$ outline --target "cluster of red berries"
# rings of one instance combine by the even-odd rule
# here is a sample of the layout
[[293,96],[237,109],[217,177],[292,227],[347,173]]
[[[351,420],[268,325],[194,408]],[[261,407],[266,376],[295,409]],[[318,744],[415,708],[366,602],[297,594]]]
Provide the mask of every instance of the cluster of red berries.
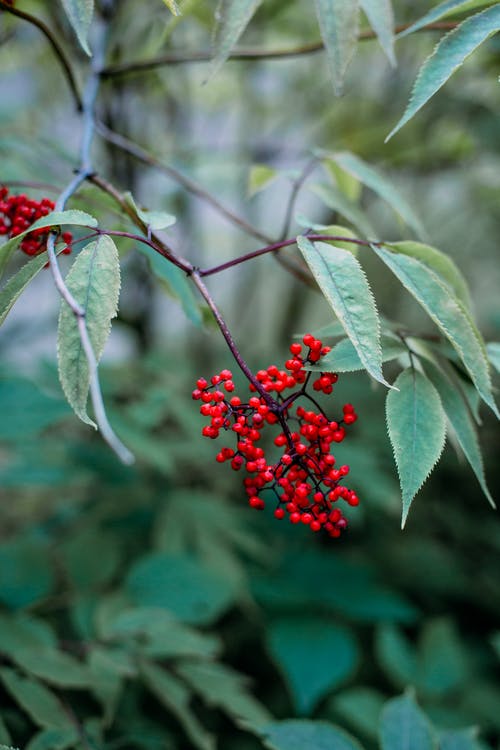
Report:
[[[337,374],[325,372],[315,373],[304,369],[305,363],[317,363],[331,349],[309,333],[303,339],[305,351],[300,343],[290,345],[291,356],[281,371],[275,364],[255,374],[258,385],[250,384],[251,397],[245,403],[237,396],[231,396],[235,388],[230,370],[224,370],[209,381],[200,377],[192,399],[202,401],[200,409],[202,415],[210,418],[210,423],[202,428],[202,436],[216,439],[222,430],[235,432],[236,448],[223,447],[215,458],[219,463],[229,462],[232,469],[238,471],[244,468],[247,474],[243,481],[250,506],[261,511],[265,507],[264,492],[270,492],[276,505],[273,515],[280,520],[288,515],[291,523],[303,523],[316,533],[323,529],[332,537],[338,537],[347,525],[347,520],[336,503],[341,499],[351,506],[359,505],[358,495],[342,484],[343,479],[349,472],[349,466],[335,467],[336,461],[330,446],[343,441],[346,433],[345,427],[356,422],[357,416],[351,404],[344,404],[342,418],[334,421],[329,419],[320,405],[306,390],[311,380],[313,391],[330,395],[338,378]],[[278,461],[270,462],[259,443],[266,425],[273,425],[280,430],[274,439],[274,445],[284,451]],[[299,399],[314,409],[294,404]]]
[[[36,221],[52,212],[55,206],[54,202],[47,198],[43,198],[39,201],[29,198],[25,194],[11,195],[6,187],[0,187],[0,235],[6,235],[10,238],[16,237],[26,230]],[[44,228],[35,230],[26,235],[20,242],[20,249],[29,256],[36,256],[45,250],[50,228]],[[71,253],[72,233],[64,232],[61,237],[66,246],[62,251],[65,255]]]

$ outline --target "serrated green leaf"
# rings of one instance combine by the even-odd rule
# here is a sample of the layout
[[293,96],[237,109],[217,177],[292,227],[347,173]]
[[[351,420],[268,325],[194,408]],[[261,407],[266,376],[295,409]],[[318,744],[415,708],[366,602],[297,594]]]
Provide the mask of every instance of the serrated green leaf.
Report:
[[2,668],[0,672],[0,676],[6,689],[12,697],[37,725],[43,727],[61,729],[73,729],[73,725],[60,702],[52,692],[39,682],[30,678],[22,677],[12,669]]
[[431,269],[416,258],[393,253],[381,247],[372,246],[374,250],[405,287],[415,298],[450,342],[460,356],[476,388],[483,400],[487,403],[497,416],[500,416],[492,394],[492,389],[488,362],[484,353],[484,344],[475,326],[471,323],[470,316],[449,289]]
[[482,457],[479,443],[476,428],[468,407],[461,394],[449,379],[436,365],[429,361],[425,365],[425,369],[431,381],[438,391],[446,415],[463,452],[475,474],[484,493],[493,508],[496,507],[486,482]]
[[[111,328],[111,321],[117,311],[120,283],[120,266],[117,248],[110,237],[103,235],[97,240],[90,243],[81,251],[66,277],[66,285],[76,300],[84,309],[86,313],[85,320],[91,344],[97,361],[99,361]],[[58,359],[60,380],[67,399],[77,415],[83,422],[95,426],[94,422],[88,417],[86,410],[91,376],[86,356],[82,346],[76,318],[64,299],[61,304],[58,333]]]
[[[334,625],[324,617],[302,616],[290,616],[272,622],[267,630],[269,650],[286,678],[297,711],[301,714],[310,714],[319,700],[340,684],[354,672],[359,656],[357,644],[350,632],[341,626]],[[315,643],[315,648],[311,651],[311,643]]]
[[349,152],[335,152],[330,155],[341,168],[357,178],[365,185],[372,190],[391,206],[396,213],[403,219],[408,226],[414,229],[418,236],[423,237],[426,233],[422,224],[410,205],[402,196],[400,190],[396,187],[384,176],[353,153]]
[[476,6],[487,4],[486,2],[471,2],[471,0],[445,0],[429,10],[425,15],[398,34],[398,39],[415,32],[430,24],[440,20],[452,14],[467,10]]
[[364,272],[356,258],[350,252],[322,242],[311,243],[306,237],[300,236],[296,241],[317,282],[353,344],[366,370],[378,381],[388,386],[382,372],[382,353],[380,345],[380,324],[373,296]]
[[214,739],[199,722],[195,714],[190,710],[189,705],[191,698],[191,693],[176,677],[152,663],[144,662],[141,666],[141,673],[147,687],[168,710],[172,712],[181,725],[195,747],[201,750],[215,750],[215,743]]
[[386,412],[388,431],[395,457],[402,491],[403,508],[402,517],[402,527],[404,527],[413,498],[421,487],[439,459],[445,443],[445,415],[438,392],[427,378],[421,373],[411,368],[400,373],[394,385],[400,390],[390,390],[386,402]]
[[384,672],[396,686],[403,687],[416,682],[418,673],[417,657],[413,645],[394,624],[379,626],[376,632],[375,645],[375,651],[378,663]]
[[301,720],[288,720],[269,724],[263,728],[263,739],[265,746],[271,750],[362,750],[362,747],[358,741],[342,729],[332,724],[323,721]]
[[174,16],[180,16],[181,12],[175,0],[163,0],[164,3]]
[[380,44],[392,66],[396,66],[396,61],[394,49],[394,14],[391,0],[360,0],[360,4],[362,9],[366,15],[371,26],[377,35]]
[[64,729],[45,729],[35,735],[30,741],[24,750],[64,750],[77,744],[80,738],[76,727]]
[[355,52],[358,40],[359,24],[359,7],[358,0],[315,0],[316,12],[321,34],[325,47],[335,92],[338,96],[342,91],[344,77],[348,66]]
[[370,238],[378,236],[363,211],[351,200],[339,190],[331,185],[321,184],[311,185],[311,190],[331,209],[346,219],[360,232],[362,237]]
[[249,199],[267,187],[278,175],[277,170],[266,165],[258,164],[252,166],[249,173],[247,192]]
[[467,308],[471,308],[471,299],[469,289],[466,281],[463,275],[450,256],[435,248],[418,242],[410,241],[404,241],[393,243],[384,243],[385,246],[396,252],[413,257],[421,261],[438,274],[443,282],[447,284],[457,297]]
[[216,28],[214,46],[215,53],[212,62],[210,72],[210,77],[214,75],[225,62],[259,6],[263,0],[219,0],[219,2],[216,13],[217,24]]
[[500,342],[489,342],[486,346],[488,357],[491,364],[499,374],[500,372]]
[[247,680],[245,676],[222,664],[213,662],[201,662],[187,661],[176,664],[176,671],[188,684],[192,690],[199,694],[208,705],[220,708],[234,720],[237,725],[243,728],[258,729],[268,722],[271,717],[267,709],[250,694],[246,686]]
[[[350,339],[346,338],[338,342],[326,356],[321,359],[321,363],[317,365],[308,367],[305,369],[338,372],[350,372],[364,369],[364,366],[353,344]],[[407,351],[403,343],[389,336],[381,336],[382,354],[382,363],[390,361],[398,357]]]
[[425,61],[420,70],[413,88],[409,104],[403,116],[386,138],[386,142],[408,122],[450,78],[453,74],[478,47],[491,36],[500,30],[500,3],[467,19],[443,37],[430,57]]
[[427,718],[419,708],[411,695],[407,693],[403,696],[392,699],[386,703],[381,716],[380,730],[381,750],[437,750],[437,744],[433,736],[431,725]]
[[94,9],[94,0],[61,0],[63,6],[67,16],[76,34],[81,46],[87,55],[91,56],[91,51],[89,47],[87,38],[92,20]]

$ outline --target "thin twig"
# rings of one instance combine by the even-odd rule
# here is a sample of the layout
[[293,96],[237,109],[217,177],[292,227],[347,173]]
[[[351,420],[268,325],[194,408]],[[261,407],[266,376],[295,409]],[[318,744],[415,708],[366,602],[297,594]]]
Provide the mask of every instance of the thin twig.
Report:
[[9,13],[30,23],[39,29],[44,35],[50,44],[61,66],[68,83],[78,111],[82,111],[83,104],[73,70],[64,50],[56,37],[51,30],[45,23],[35,16],[12,6],[8,5],[2,0],[0,0],[0,9]]
[[[173,65],[208,62],[213,59],[214,53],[211,49],[206,51],[184,52],[172,52],[149,59],[127,62],[106,66],[101,71],[101,76],[110,77],[133,73],[148,71],[166,65]],[[242,48],[236,49],[229,55],[228,59],[253,61],[264,60],[277,60],[305,56],[323,51],[324,45],[322,41],[316,41],[308,44],[278,49]],[[458,22],[436,22],[423,27],[417,31],[451,30],[457,27]],[[373,30],[367,30],[360,33],[359,40],[364,41],[374,39],[376,35]],[[412,23],[396,25],[395,31],[396,35],[409,28]]]

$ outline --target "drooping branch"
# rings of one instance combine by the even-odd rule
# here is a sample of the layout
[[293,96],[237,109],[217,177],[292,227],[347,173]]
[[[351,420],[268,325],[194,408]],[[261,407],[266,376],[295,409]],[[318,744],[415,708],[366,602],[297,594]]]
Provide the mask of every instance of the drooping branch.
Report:
[[28,22],[40,30],[50,44],[57,59],[60,64],[73,96],[77,110],[82,112],[83,104],[74,73],[70,62],[66,54],[59,41],[52,31],[45,23],[35,16],[19,9],[4,2],[4,0],[0,0],[0,11],[4,11],[9,13]]

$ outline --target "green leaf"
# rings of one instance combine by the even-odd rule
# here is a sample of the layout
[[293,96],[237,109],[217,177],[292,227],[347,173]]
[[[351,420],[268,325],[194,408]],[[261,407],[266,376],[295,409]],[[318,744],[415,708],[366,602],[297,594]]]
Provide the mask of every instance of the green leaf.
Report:
[[217,22],[214,47],[215,53],[211,66],[209,77],[213,76],[221,67],[227,59],[262,1],[263,0],[219,0],[216,15]]
[[271,717],[267,709],[252,696],[246,688],[247,678],[239,673],[219,663],[209,662],[186,662],[176,664],[176,671],[188,684],[193,691],[200,695],[207,704],[221,709],[233,719],[237,725],[243,728],[258,729],[268,722]]
[[195,747],[201,750],[215,750],[215,743],[214,739],[199,722],[195,714],[190,710],[189,705],[191,698],[191,693],[180,681],[171,674],[151,663],[144,662],[141,667],[141,673],[147,687],[156,697],[176,718]]
[[396,213],[400,216],[409,227],[413,228],[417,235],[421,237],[427,233],[409,203],[402,196],[400,190],[370,165],[351,152],[335,152],[330,155],[340,167],[358,179],[365,185],[372,190],[391,206]]
[[180,16],[181,12],[175,0],[163,0],[164,3],[174,16]]
[[71,656],[53,648],[37,646],[17,651],[12,655],[17,665],[27,672],[42,680],[58,687],[69,688],[83,688],[89,685],[89,674],[83,665]]
[[62,398],[55,398],[48,394],[41,391],[36,381],[20,378],[6,378],[0,379],[0,413],[2,417],[0,424],[0,440],[15,440],[25,442],[28,437],[39,435],[44,429],[59,422],[71,413],[67,404]]
[[298,236],[297,243],[319,286],[351,340],[366,370],[378,381],[387,385],[382,372],[382,354],[380,344],[380,324],[373,296],[364,272],[356,258],[350,252],[322,242],[311,243],[306,237]]
[[391,390],[387,396],[386,411],[388,430],[396,461],[402,492],[403,506],[402,527],[404,527],[413,498],[426,480],[438,460],[444,447],[446,430],[445,425],[445,415],[438,392],[427,378],[421,373],[411,368],[400,373],[394,385],[400,390]]
[[115,574],[120,564],[120,551],[115,536],[111,533],[92,526],[87,528],[80,529],[77,533],[59,546],[60,562],[61,567],[64,571],[66,579],[80,592],[86,592],[104,586]]
[[405,287],[415,298],[448,339],[460,356],[476,388],[483,400],[487,403],[497,416],[500,416],[492,395],[488,361],[484,354],[484,344],[475,326],[471,323],[470,316],[449,289],[432,270],[418,259],[399,254],[395,254],[381,247],[372,246],[374,250]]
[[[4,721],[0,715],[0,743],[11,743],[11,738]],[[12,748],[8,748],[5,744],[0,745],[0,750],[13,750]]]
[[112,722],[121,693],[123,685],[123,674],[113,660],[104,649],[98,647],[92,649],[88,657],[88,669],[91,676],[90,688],[92,692],[103,707],[104,711],[104,723],[109,724]]
[[0,614],[0,651],[11,656],[27,648],[41,648],[50,647],[55,648],[57,645],[57,639],[53,630],[45,621],[21,614],[9,615],[4,615]]
[[350,735],[338,727],[323,721],[301,720],[287,720],[270,724],[263,728],[263,738],[265,746],[271,750],[362,750],[362,746]]
[[359,22],[359,7],[358,0],[315,0],[316,12],[321,33],[325,47],[335,92],[338,96],[342,91],[344,77],[348,66],[355,52],[358,40]]
[[376,33],[381,46],[390,61],[391,65],[396,66],[396,60],[394,50],[394,14],[391,0],[360,0],[361,7],[368,19],[371,26]]
[[356,641],[347,629],[334,625],[324,617],[303,616],[289,617],[273,621],[268,629],[268,647],[277,664],[287,679],[296,709],[301,714],[310,714],[320,699],[343,682],[354,672],[359,656]]
[[441,732],[439,738],[439,750],[485,750],[485,746],[479,742],[477,738],[478,732],[477,728],[471,727],[472,728],[449,730]]
[[130,192],[126,192],[124,195],[125,202],[130,206],[145,225],[153,231],[160,230],[168,228],[176,223],[176,217],[169,213],[163,211],[149,210],[139,208]]
[[192,624],[209,624],[219,617],[231,604],[233,597],[233,590],[225,578],[200,565],[191,557],[163,554],[151,554],[140,559],[131,569],[127,578],[127,590],[134,602],[141,606],[160,607],[171,610],[180,620]]
[[55,695],[47,688],[37,681],[30,678],[21,677],[18,673],[11,669],[3,668],[0,672],[0,676],[6,689],[12,697],[37,725],[48,728],[65,729],[73,728],[73,724]]
[[41,255],[31,259],[15,274],[10,278],[0,291],[0,325],[2,324],[15,303],[25,289],[44,267],[47,262],[47,253],[42,253]]
[[413,645],[403,634],[399,628],[392,624],[379,626],[376,632],[375,649],[377,660],[384,672],[396,686],[403,687],[416,682],[418,674],[418,666],[416,654]]
[[[363,364],[353,344],[350,339],[344,338],[336,344],[328,354],[321,359],[321,364],[308,367],[305,369],[338,372],[347,372],[356,371],[364,369]],[[382,352],[382,362],[390,361],[398,357],[407,351],[403,343],[389,336],[381,336]]]
[[435,365],[430,361],[425,363],[425,369],[431,381],[438,391],[447,418],[463,452],[475,474],[484,493],[493,508],[496,507],[486,482],[482,457],[475,424],[467,404],[461,394],[445,374]]
[[443,37],[432,54],[425,62],[419,72],[405,113],[387,137],[386,142],[408,122],[450,78],[453,74],[474,51],[487,39],[500,30],[500,3],[467,19]]
[[87,55],[91,56],[91,52],[88,43],[87,38],[92,20],[94,9],[94,0],[61,0],[67,16],[76,34],[81,46]]
[[488,357],[490,362],[497,372],[500,373],[500,342],[489,342],[486,346]]
[[426,623],[419,645],[419,663],[418,688],[427,695],[435,698],[444,696],[463,687],[466,688],[467,670],[464,650],[453,623],[443,618]]
[[386,703],[381,716],[380,730],[381,750],[437,750],[437,745],[434,739],[431,726],[427,718],[419,708],[410,694],[406,693],[402,696],[391,700]]
[[267,187],[278,175],[277,170],[266,165],[258,164],[252,166],[249,173],[247,192],[249,199]]
[[0,602],[12,609],[18,609],[34,603],[51,592],[54,585],[54,574],[46,544],[38,540],[29,540],[18,537],[0,546]]
[[385,246],[398,253],[410,256],[421,261],[437,274],[440,278],[450,289],[461,302],[469,309],[471,306],[471,299],[469,289],[466,281],[463,275],[450,256],[435,248],[418,242],[410,241],[404,241],[395,243],[384,243]]
[[478,5],[479,3],[472,3],[471,0],[445,0],[429,10],[425,15],[398,34],[398,39],[415,32],[430,24],[440,20],[445,17],[463,10],[468,10],[470,6]]
[[[66,278],[66,285],[76,300],[85,309],[86,315],[85,320],[91,344],[97,361],[101,356],[110,331],[111,321],[117,311],[120,283],[120,267],[117,249],[110,237],[103,235],[99,239],[88,244],[77,257]],[[86,408],[90,384],[90,372],[86,356],[81,343],[77,321],[64,299],[61,304],[58,333],[58,356],[60,381],[68,401],[77,415],[83,422],[95,426],[94,422],[87,415]]]
[[80,738],[78,732],[76,728],[58,729],[45,729],[35,735],[30,741],[24,750],[65,750],[76,745]]
[[370,238],[378,236],[369,222],[364,212],[351,200],[338,189],[330,185],[324,184],[311,185],[311,190],[330,208],[334,211],[340,214],[356,228],[360,232],[362,236]]
[[385,699],[382,693],[369,687],[360,686],[348,689],[335,696],[330,704],[339,715],[358,731],[361,732],[374,741],[377,737],[377,729],[381,712]]

